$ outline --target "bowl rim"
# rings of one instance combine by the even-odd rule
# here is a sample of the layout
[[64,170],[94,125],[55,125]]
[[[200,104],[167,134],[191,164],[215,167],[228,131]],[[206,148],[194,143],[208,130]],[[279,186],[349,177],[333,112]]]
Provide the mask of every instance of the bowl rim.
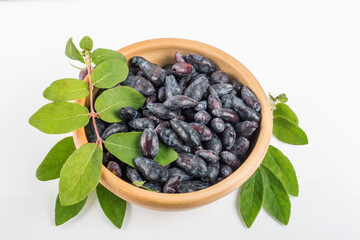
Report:
[[[117,51],[124,54],[129,60],[132,53],[151,49],[164,48],[179,48],[179,46],[185,46],[188,48],[199,49],[206,48],[212,57],[205,55],[210,58],[215,57],[224,59],[238,68],[245,78],[252,82],[252,86],[257,88],[257,96],[261,104],[261,119],[260,128],[257,140],[250,154],[242,165],[229,176],[221,181],[205,189],[199,191],[188,193],[171,194],[154,192],[137,187],[117,177],[109,171],[106,167],[102,165],[101,176],[100,183],[116,195],[121,198],[129,202],[143,207],[160,210],[181,210],[194,208],[214,201],[230,193],[240,186],[254,173],[261,163],[265,155],[269,145],[272,134],[272,115],[268,99],[260,84],[246,67],[233,57],[221,50],[204,43],[187,39],[175,38],[158,38],[137,42],[129,45]],[[83,144],[87,143],[84,127],[73,132],[73,136],[76,148],[78,148]],[[86,98],[76,101],[84,106],[86,102]],[[83,81],[89,82],[88,74]]]

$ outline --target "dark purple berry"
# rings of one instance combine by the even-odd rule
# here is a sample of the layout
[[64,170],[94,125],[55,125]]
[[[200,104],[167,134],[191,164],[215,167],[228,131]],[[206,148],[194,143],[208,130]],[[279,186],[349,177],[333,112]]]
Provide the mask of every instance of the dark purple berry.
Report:
[[181,181],[184,181],[192,179],[193,177],[188,174],[184,171],[178,168],[174,167],[169,169],[168,168],[169,178],[175,177],[173,176],[177,176],[181,177]]
[[253,121],[244,121],[235,125],[236,134],[239,136],[242,136],[247,138],[252,136],[252,135],[258,127],[258,123]]
[[110,136],[114,134],[124,132],[128,132],[128,127],[125,122],[121,122],[119,123],[114,123],[108,126],[104,131],[101,136],[102,139],[105,140]]
[[235,111],[231,109],[221,108],[217,109],[212,110],[212,114],[217,117],[218,117],[231,124],[237,124],[239,121],[239,117]]
[[233,173],[233,171],[231,167],[227,165],[222,165],[220,166],[219,175],[220,177],[225,178],[229,176]]
[[233,145],[235,143],[236,137],[237,136],[233,126],[231,124],[227,123],[225,124],[225,128],[221,136],[222,143],[223,145],[226,149],[230,149]]
[[199,134],[201,142],[202,141],[209,141],[212,137],[212,133],[210,129],[205,125],[204,124],[191,122],[192,123],[189,123],[197,132]]
[[174,53],[174,58],[176,62],[185,62],[185,56],[184,56],[178,52],[176,50]]
[[185,152],[190,152],[191,150],[191,148],[183,143],[174,130],[166,128],[162,130],[161,129],[159,136],[162,142],[171,147],[176,151]]
[[126,175],[128,179],[129,179],[131,183],[134,182],[139,181],[137,182],[142,182],[143,180],[142,176],[141,175],[138,170],[129,166],[127,166],[126,171]]
[[145,182],[143,185],[143,186],[152,190],[156,192],[161,192],[163,188],[162,184],[157,182]]
[[188,145],[191,146],[196,146],[200,145],[200,137],[196,130],[188,123],[183,121],[177,120],[170,120],[170,124],[171,126],[182,140]]
[[147,158],[143,157],[136,157],[134,160],[134,164],[145,178],[150,181],[159,182],[166,182],[168,178],[168,173],[165,167],[164,167],[160,164],[159,163]]
[[225,124],[223,120],[220,118],[214,118],[211,122],[211,126],[213,130],[217,133],[219,133],[223,132],[225,128]]
[[121,178],[122,174],[122,172],[120,166],[114,161],[110,161],[108,164],[107,169],[108,167],[108,170],[118,177]]
[[226,108],[231,109],[233,108],[233,95],[229,94],[225,94],[227,95],[223,95],[221,98],[222,108]]
[[219,161],[219,157],[217,153],[211,150],[199,150],[195,152],[195,154],[203,159],[208,163],[214,163]]
[[195,100],[189,97],[182,95],[178,95],[169,98],[164,102],[164,106],[167,108],[174,110],[183,109],[194,107],[196,107],[198,104],[199,103]]
[[180,186],[178,190],[179,193],[184,193],[193,192],[204,189],[210,186],[210,184],[206,182],[204,182],[197,180],[191,181],[193,180],[188,180],[190,181],[183,181]]
[[243,137],[237,137],[234,144],[229,150],[231,152],[236,155],[245,155],[247,151],[249,148],[249,144],[250,144],[249,140]]
[[193,69],[192,65],[186,62],[177,62],[172,66],[172,70],[175,75],[180,76],[186,76],[192,73],[195,69]]
[[208,59],[202,56],[197,55],[193,54],[187,54],[185,57],[188,63],[189,63],[194,66],[194,68],[198,71],[202,73],[210,73],[215,71],[216,70],[216,66],[215,63]]
[[152,94],[154,95],[151,95],[146,98],[146,104],[148,104],[155,103],[157,99],[157,95],[156,94]]
[[237,94],[234,96],[240,96],[241,94],[241,88],[243,87],[240,83],[236,82],[232,82],[231,85],[232,83],[233,88],[236,92]]
[[217,94],[220,97],[224,95],[228,94],[233,90],[233,86],[231,84],[225,83],[218,83],[220,84],[215,84],[211,86],[212,90],[214,90]]
[[170,178],[169,178],[167,182],[165,184],[163,188],[163,192],[166,193],[176,193],[181,183],[181,177],[179,176],[175,176]]
[[146,118],[150,119],[156,124],[158,124],[163,121],[163,120],[156,116],[149,110],[145,109],[142,113],[144,118]]
[[136,57],[133,57],[129,60],[131,64],[136,66],[137,67],[142,63],[148,61],[144,58],[139,56],[134,56]]
[[133,88],[137,90],[137,91],[145,96],[149,96],[155,94],[156,91],[152,83],[145,78],[140,76],[129,76],[125,81],[121,83],[124,86],[132,87]]
[[227,82],[229,82],[229,78],[227,74],[221,71],[216,71],[211,74],[211,84],[229,83]]
[[210,94],[208,97],[207,104],[208,102],[208,108],[211,112],[213,109],[217,109],[222,108],[222,104],[220,99],[217,95],[213,94]]
[[234,97],[233,103],[233,107],[234,109],[239,115],[242,120],[245,120],[259,122],[260,120],[260,113],[251,108],[246,105],[240,98]]
[[204,148],[208,150],[212,150],[218,154],[222,149],[222,144],[221,140],[217,137],[216,133],[213,132],[212,134],[212,138],[208,141],[204,142]]
[[197,111],[206,110],[207,108],[207,101],[205,100],[203,101],[198,102],[198,105],[194,107],[194,110]]
[[188,153],[178,153],[178,158],[175,162],[176,165],[183,170],[189,174],[195,177],[202,177],[206,175],[207,173],[207,167],[205,161],[203,160],[199,157],[195,155]]
[[210,114],[204,110],[200,110],[202,111],[198,111],[194,116],[194,118],[195,122],[203,124],[205,124],[209,123],[209,122],[211,118]]
[[[93,122],[91,119],[88,124],[85,127],[85,132],[87,139],[89,143],[96,143],[97,139],[97,135],[96,135],[94,127]],[[101,136],[104,131],[106,127],[105,122],[97,118],[95,118],[95,120],[98,132],[100,136]]]
[[244,101],[248,106],[257,111],[260,111],[261,107],[260,103],[258,99],[252,91],[246,86],[243,86],[241,90],[241,96]]
[[155,129],[156,134],[157,134],[159,135],[162,130],[166,128],[170,129],[168,128],[170,128],[170,123],[167,121],[162,121],[164,122],[160,122]]
[[155,64],[151,63],[146,60],[147,61],[144,61],[138,65],[141,70],[143,71],[143,75],[151,82],[156,86],[161,86],[164,82],[166,75],[165,70],[164,70]]
[[155,126],[154,121],[150,119],[146,118],[136,118],[128,123],[129,126],[133,129],[138,131],[142,131],[147,128],[154,128]]
[[158,99],[160,102],[164,102],[166,99],[166,91],[165,86],[163,86],[159,88],[158,93]]
[[169,120],[175,118],[179,116],[178,111],[172,110],[165,107],[163,103],[156,103],[152,104],[149,104],[145,107],[158,117],[165,120]]
[[165,95],[166,99],[168,99],[174,96],[179,95],[182,93],[182,92],[179,85],[176,80],[174,76],[172,75],[166,77],[164,87],[165,85]]
[[121,108],[118,113],[121,119],[128,122],[129,121],[134,120],[132,119],[139,118],[141,116],[139,112],[138,112],[132,107],[123,107],[125,108]]
[[222,151],[219,155],[222,161],[223,162],[229,166],[234,170],[235,170],[241,165],[241,161],[236,157],[236,155],[230,152],[226,151]]
[[82,80],[87,76],[88,72],[87,68],[84,69],[79,72],[79,77],[77,77],[81,80]]
[[201,181],[206,182],[213,182],[219,174],[220,166],[219,162],[215,162],[208,165],[208,170],[207,175],[201,178]]
[[147,158],[153,159],[157,156],[159,148],[159,144],[158,137],[153,128],[145,128],[143,132],[140,139],[140,149],[143,156]]
[[184,95],[194,99],[194,100],[198,101],[202,100],[204,94],[209,86],[209,82],[207,78],[205,76],[201,75],[185,89],[184,94]]

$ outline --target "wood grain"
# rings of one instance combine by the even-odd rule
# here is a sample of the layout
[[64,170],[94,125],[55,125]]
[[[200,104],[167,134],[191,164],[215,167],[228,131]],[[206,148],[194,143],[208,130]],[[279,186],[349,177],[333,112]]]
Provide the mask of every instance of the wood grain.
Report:
[[[261,113],[262,117],[259,132],[256,143],[246,161],[231,175],[222,181],[206,189],[192,193],[178,194],[169,194],[152,192],[134,186],[122,180],[114,175],[103,166],[100,183],[115,194],[128,202],[144,207],[159,210],[182,210],[194,208],[210,203],[228,194],[241,186],[255,171],[260,164],[268,148],[272,132],[272,116],[267,97],[259,83],[246,67],[234,58],[222,51],[206,44],[190,40],[180,39],[164,38],[144,41],[130,45],[119,50],[122,53],[129,59],[134,56],[141,56],[152,62],[161,66],[174,62],[173,55],[174,51],[178,51],[183,54],[192,53],[205,56],[215,62],[220,69],[228,74],[231,81],[237,81],[244,85],[248,86],[255,94],[258,98],[262,106]],[[75,144],[77,148],[87,142],[84,129],[82,128],[73,133]],[[76,101],[83,105],[88,102],[88,98]],[[84,81],[89,81],[87,76]]]

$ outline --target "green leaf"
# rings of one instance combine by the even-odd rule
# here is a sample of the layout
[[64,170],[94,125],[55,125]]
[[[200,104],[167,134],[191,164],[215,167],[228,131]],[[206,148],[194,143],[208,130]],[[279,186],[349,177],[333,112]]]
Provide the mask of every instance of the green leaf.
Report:
[[144,186],[144,184],[147,182],[145,181],[133,181],[132,183],[136,186],[150,191],[154,192],[158,192],[160,191],[155,191],[151,189]]
[[289,197],[285,189],[282,184],[270,170],[264,166],[260,166],[263,180],[264,192],[264,196],[263,205],[266,210],[273,216],[283,224],[287,225],[290,217],[291,205]]
[[295,171],[289,159],[278,149],[270,145],[266,155],[262,163],[266,167],[280,180],[289,195],[298,196],[299,186],[298,188],[298,183]]
[[263,199],[263,182],[261,173],[258,168],[255,173],[246,181],[242,187],[240,194],[240,209],[241,215],[247,227],[250,228],[257,216],[261,208]]
[[77,79],[67,78],[69,79],[61,79],[53,82],[50,86],[51,87],[46,88],[43,94],[44,97],[52,101],[59,101],[76,100],[81,99],[85,97],[89,94],[89,88],[88,84],[81,80]]
[[70,59],[77,60],[85,64],[84,58],[83,57],[74,44],[72,40],[72,38],[70,38],[67,42],[65,52],[66,56],[70,58]]
[[94,85],[99,88],[111,88],[118,84],[118,83],[122,82],[127,78],[129,71],[128,66],[122,60],[118,59],[110,59],[105,61],[104,61],[98,65],[94,69],[91,75],[91,80]]
[[92,61],[97,65],[106,60],[111,59],[121,59],[125,64],[127,60],[126,58],[122,53],[115,51],[107,49],[97,48],[99,49],[94,50],[92,54]]
[[105,91],[96,99],[95,104],[95,108],[97,113],[102,120],[109,122],[118,122],[122,121],[118,114],[119,108],[128,107],[132,107],[136,109],[140,108],[145,102],[146,98],[133,88],[124,86],[119,86],[121,87],[116,87]]
[[[114,134],[107,138],[104,143],[107,150],[119,159],[124,162],[133,167],[135,167],[133,160],[138,156],[142,156],[140,149],[140,140],[142,133],[140,132],[130,132],[128,133],[120,133]],[[154,161],[158,162],[164,166],[165,166],[177,159],[177,153],[171,148],[160,142],[159,143],[159,152],[157,156]]]
[[89,121],[89,113],[87,108],[81,105],[76,103],[62,102],[53,102],[46,105],[39,109],[36,113],[31,116],[29,120],[29,124],[36,128],[45,133],[52,134],[61,134],[71,132],[86,125]]
[[279,140],[284,142],[287,143],[295,145],[303,145],[308,144],[308,140],[305,132],[298,126],[285,119],[286,118],[276,117],[273,119],[273,133]]
[[96,189],[97,196],[101,207],[103,211],[107,217],[116,227],[120,229],[122,225],[126,210],[126,201],[118,197],[104,187],[100,184],[99,183]]
[[281,103],[286,103],[288,100],[288,98],[287,98],[285,93],[284,93],[282,94],[281,94],[277,97]]
[[278,103],[277,105],[276,103],[276,108],[273,112],[273,116],[276,117],[281,117],[286,119],[294,124],[298,125],[299,121],[297,116],[296,115],[287,104],[282,103]]
[[[153,160],[159,163],[163,166],[165,166],[176,160],[178,157],[178,156],[175,150],[161,142],[159,142],[159,148],[158,155]],[[140,148],[140,145],[139,146]]]
[[72,205],[86,198],[97,185],[100,179],[102,163],[102,149],[96,144],[92,143],[88,143],[83,145],[73,153],[70,156],[64,165],[60,173],[59,189],[59,193],[61,204],[64,206]]
[[85,204],[87,199],[87,198],[73,205],[66,206],[62,206],[60,202],[59,195],[58,195],[56,200],[55,211],[55,222],[56,226],[62,225],[64,223],[76,216],[81,210]]
[[64,164],[68,158],[76,149],[74,144],[73,137],[66,137],[60,141],[51,149],[37,169],[36,174],[37,179],[41,181],[46,181],[59,178],[61,169]]
[[89,51],[91,51],[93,48],[93,41],[90,37],[86,36],[82,38],[80,42],[80,48],[84,49],[85,51],[85,49]]

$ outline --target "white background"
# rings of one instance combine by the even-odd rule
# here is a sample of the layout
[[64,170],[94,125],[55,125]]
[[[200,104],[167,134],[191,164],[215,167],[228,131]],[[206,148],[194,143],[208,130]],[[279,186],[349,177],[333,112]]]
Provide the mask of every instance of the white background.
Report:
[[[0,139],[1,157],[0,180],[0,239],[191,239],[360,239],[359,222],[360,207],[359,178],[360,162],[359,119],[360,15],[360,1],[354,1],[203,1],[154,1],[138,0],[112,2],[68,1],[60,2],[0,1],[0,80],[1,84],[0,107]],[[160,212],[145,209],[129,204],[122,230],[118,230],[110,223],[102,212],[95,196],[91,195],[82,212],[75,218],[60,227],[54,227],[54,205],[57,192],[57,181],[39,182],[35,176],[36,169],[50,148],[63,137],[46,135],[28,125],[28,119],[35,111],[47,102],[42,96],[42,91],[54,80],[66,77],[77,77],[78,71],[70,66],[64,54],[64,46],[70,36],[77,42],[86,34],[94,39],[95,47],[117,49],[138,41],[162,37],[175,37],[192,39],[207,43],[226,51],[247,66],[260,82],[266,92],[279,93],[286,92],[289,98],[289,104],[298,115],[301,127],[307,132],[310,144],[306,146],[295,146],[283,144],[273,139],[271,143],[280,148],[291,160],[297,172],[300,188],[299,198],[292,198],[291,218],[288,226],[282,226],[262,210],[251,229],[246,229],[237,211],[237,191],[209,205],[195,210],[180,212]]]

